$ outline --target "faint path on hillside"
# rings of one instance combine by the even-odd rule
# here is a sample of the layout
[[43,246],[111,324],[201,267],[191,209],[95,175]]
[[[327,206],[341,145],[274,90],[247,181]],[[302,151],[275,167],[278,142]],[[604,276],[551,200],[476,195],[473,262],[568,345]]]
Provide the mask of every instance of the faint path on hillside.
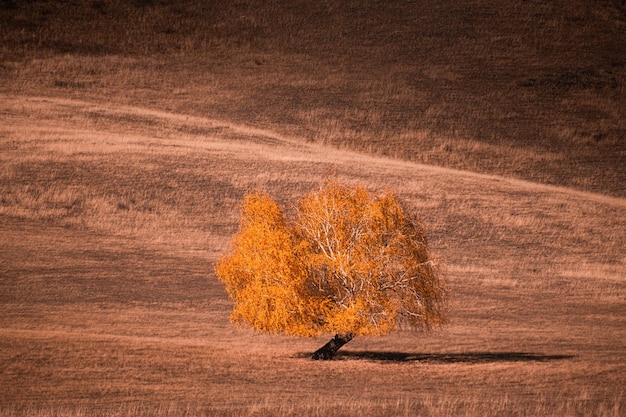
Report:
[[[96,113],[117,115],[122,116],[127,115],[141,117],[145,119],[151,118],[177,122],[193,127],[206,127],[218,129],[219,128],[227,129],[235,134],[241,134],[247,136],[258,136],[272,139],[287,143],[302,144],[296,140],[292,140],[272,131],[210,118],[183,114],[134,106],[120,105],[103,105],[99,103],[73,99],[50,97],[41,97],[22,96],[18,97],[5,97],[1,100],[7,103],[13,102],[16,105],[35,104],[44,105],[48,103],[52,105],[73,108],[80,112],[87,113],[91,112]],[[128,120],[133,122],[132,118]]]
[[[220,137],[241,136],[260,139],[261,144],[274,147],[262,153],[270,159],[303,159],[333,163],[352,163],[374,165],[383,170],[385,166],[409,170],[416,170],[489,182],[499,182],[525,191],[549,193],[554,192],[566,194],[571,198],[586,200],[622,208],[626,208],[626,198],[616,197],[559,186],[531,182],[526,180],[460,170],[371,155],[333,148],[318,144],[309,144],[297,139],[287,137],[273,131],[211,118],[183,114],[135,106],[107,104],[74,99],[39,96],[5,96],[0,99],[0,106],[26,109],[36,106],[70,110],[76,113],[82,113],[114,116],[121,121],[128,123],[147,121],[161,121],[185,126],[191,135],[202,136],[211,135],[216,137],[216,132],[221,131]],[[292,154],[288,156],[281,152],[276,152],[275,145],[297,150],[297,155]],[[7,111],[0,108],[0,114]],[[231,146],[226,142],[224,146]]]

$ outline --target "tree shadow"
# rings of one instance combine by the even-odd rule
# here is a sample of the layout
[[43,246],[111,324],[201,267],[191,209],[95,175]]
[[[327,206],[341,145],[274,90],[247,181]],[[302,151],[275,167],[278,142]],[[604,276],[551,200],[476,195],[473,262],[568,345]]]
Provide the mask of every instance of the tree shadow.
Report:
[[476,364],[510,362],[547,362],[561,360],[571,359],[575,357],[574,355],[548,355],[524,352],[477,352],[455,353],[419,353],[384,351],[339,351],[334,359],[337,360],[364,360],[393,363],[406,362],[415,362],[431,364],[452,364],[457,363]]

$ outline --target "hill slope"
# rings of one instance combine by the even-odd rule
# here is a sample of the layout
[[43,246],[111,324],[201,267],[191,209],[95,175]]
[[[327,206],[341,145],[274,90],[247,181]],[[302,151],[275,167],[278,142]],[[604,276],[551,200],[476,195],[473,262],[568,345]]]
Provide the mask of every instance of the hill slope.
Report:
[[214,1],[119,1],[115,0],[63,2],[14,0],[1,7],[0,89],[3,93],[74,97],[175,111],[179,113],[223,119],[269,129],[294,138],[413,161],[518,178],[626,197],[626,153],[624,138],[626,134],[626,11],[619,0],[585,1],[513,1],[504,3],[490,0],[450,1],[391,1],[355,0],[339,2],[273,1],[230,2]]
[[[2,96],[0,111],[9,122],[1,126],[0,217],[0,302],[4,313],[0,319],[1,415],[161,415],[255,415],[335,415],[342,412],[371,416],[427,414],[494,415],[503,409],[522,415],[583,413],[609,416],[624,410],[622,376],[626,370],[625,332],[626,262],[624,258],[626,211],[624,199],[370,156],[309,144],[235,123],[137,107],[126,107],[68,99]],[[356,339],[336,363],[318,365],[302,357],[325,341],[256,335],[228,324],[230,304],[212,272],[212,262],[225,250],[236,227],[238,206],[245,191],[261,187],[286,204],[329,175],[376,189],[395,188],[411,210],[417,211],[428,224],[433,251],[445,260],[447,279],[453,292],[451,325],[429,336],[402,332],[385,337]]]
[[[4,0],[0,6],[0,416],[261,415],[400,415],[623,415],[626,325],[626,147],[626,13],[620,0],[527,1],[304,1]],[[391,188],[427,223],[432,251],[442,258],[452,293],[450,325],[432,334],[395,333],[387,337],[355,339],[334,363],[314,363],[304,358],[326,340],[263,336],[229,325],[230,302],[211,269],[237,229],[238,207],[246,191],[263,188],[285,206],[329,176],[376,190]]]

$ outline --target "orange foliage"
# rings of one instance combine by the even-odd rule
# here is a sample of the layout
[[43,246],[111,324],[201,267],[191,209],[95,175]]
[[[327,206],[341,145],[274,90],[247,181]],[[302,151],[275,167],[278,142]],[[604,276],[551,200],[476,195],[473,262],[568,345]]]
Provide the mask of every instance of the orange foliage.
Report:
[[234,302],[233,321],[246,323],[261,331],[313,336],[323,333],[382,334],[405,324],[422,329],[445,322],[444,305],[446,291],[440,280],[436,264],[430,256],[423,228],[406,214],[392,193],[373,196],[360,186],[353,188],[329,181],[318,190],[310,193],[299,202],[293,218],[287,219],[275,202],[266,195],[255,194],[247,196],[243,206],[240,231],[233,239],[231,252],[218,262],[216,272]]

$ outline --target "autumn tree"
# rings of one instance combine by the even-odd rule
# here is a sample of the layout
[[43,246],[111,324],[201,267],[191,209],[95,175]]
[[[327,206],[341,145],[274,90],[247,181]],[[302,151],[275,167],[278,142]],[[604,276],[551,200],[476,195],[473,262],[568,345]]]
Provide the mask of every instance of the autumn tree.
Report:
[[438,266],[430,254],[425,233],[421,223],[404,211],[393,192],[373,196],[364,187],[350,187],[334,182],[327,183],[300,199],[289,218],[269,196],[257,193],[246,196],[243,204],[239,232],[233,238],[230,251],[217,263],[216,272],[234,303],[231,319],[263,332],[281,332],[292,335],[315,336],[326,333],[334,334],[332,340],[313,354],[313,359],[331,359],[338,349],[357,335],[375,335],[384,334],[401,326],[424,329],[444,323],[446,291],[441,281]]

